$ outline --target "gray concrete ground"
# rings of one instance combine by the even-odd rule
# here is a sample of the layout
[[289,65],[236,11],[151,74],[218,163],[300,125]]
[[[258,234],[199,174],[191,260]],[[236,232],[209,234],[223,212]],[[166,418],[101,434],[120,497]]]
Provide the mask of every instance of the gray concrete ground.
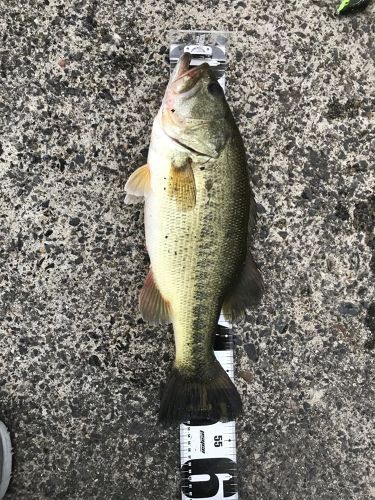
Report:
[[375,497],[374,470],[374,345],[375,339],[374,260],[375,52],[375,4],[355,17],[336,18],[333,0],[275,2],[270,0],[185,2],[179,1],[1,0],[1,45],[0,128],[1,132],[0,183],[0,309],[0,417],[11,430],[14,447],[14,475],[7,498],[16,500],[59,499],[157,500],[178,498],[178,443],[177,432],[161,430],[156,423],[160,388],[174,353],[170,329],[145,326],[140,317],[136,300],[148,266],[144,244],[142,208],[124,206],[124,183],[130,172],[145,161],[152,119],[158,109],[168,76],[167,30],[171,28],[226,28],[234,31],[228,79],[228,96],[244,138],[260,215],[254,252],[264,275],[266,294],[263,304],[238,325],[237,382],[246,408],[238,424],[238,449],[242,499],[367,500]]

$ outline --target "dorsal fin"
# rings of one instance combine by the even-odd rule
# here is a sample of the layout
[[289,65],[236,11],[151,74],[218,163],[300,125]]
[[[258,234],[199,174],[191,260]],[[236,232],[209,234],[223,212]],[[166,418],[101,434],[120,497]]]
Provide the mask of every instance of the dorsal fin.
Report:
[[244,315],[246,308],[259,303],[263,293],[264,287],[262,277],[254,260],[250,252],[248,252],[245,263],[238,277],[233,281],[233,285],[225,297],[222,309],[223,314],[229,321],[240,317]]

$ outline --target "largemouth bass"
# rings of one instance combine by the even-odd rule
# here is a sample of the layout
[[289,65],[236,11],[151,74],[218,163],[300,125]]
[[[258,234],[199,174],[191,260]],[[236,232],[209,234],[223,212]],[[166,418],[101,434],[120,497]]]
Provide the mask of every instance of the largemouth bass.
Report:
[[160,110],[154,121],[147,164],[136,170],[126,184],[127,202],[133,203],[143,196],[145,203],[145,222],[146,244],[151,264],[150,269],[140,296],[141,317],[153,324],[172,323],[175,337],[175,359],[173,368],[166,385],[160,408],[160,421],[169,424],[194,419],[223,420],[234,419],[241,412],[241,400],[237,390],[228,375],[214,357],[213,343],[221,310],[229,320],[242,315],[246,307],[259,302],[263,288],[261,276],[248,249],[248,235],[253,233],[255,222],[255,203],[249,183],[243,142],[221,87],[207,63],[189,70],[190,56],[186,53],[181,57],[168,85]]

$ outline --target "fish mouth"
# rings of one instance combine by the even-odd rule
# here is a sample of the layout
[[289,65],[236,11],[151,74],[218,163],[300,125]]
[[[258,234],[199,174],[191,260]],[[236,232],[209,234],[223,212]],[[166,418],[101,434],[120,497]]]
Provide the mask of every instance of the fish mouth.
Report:
[[191,59],[191,55],[189,52],[185,52],[180,58],[180,62],[176,76],[176,77],[173,81],[175,82],[186,76],[193,77],[197,74],[199,75],[209,67],[208,63],[203,63],[198,66],[194,66],[193,68],[189,68]]
[[204,63],[198,66],[189,69],[190,63],[192,57],[190,53],[186,52],[179,59],[175,74],[170,86],[173,92],[177,94],[183,94],[187,95],[192,93],[189,91],[194,91],[196,85],[209,67],[208,63]]

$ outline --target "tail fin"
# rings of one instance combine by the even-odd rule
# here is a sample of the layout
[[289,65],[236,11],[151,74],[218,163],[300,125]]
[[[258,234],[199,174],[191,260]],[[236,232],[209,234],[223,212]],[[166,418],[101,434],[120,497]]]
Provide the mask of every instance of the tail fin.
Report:
[[159,417],[160,422],[165,425],[170,425],[185,422],[189,420],[210,420],[216,421],[220,420],[225,421],[232,420],[240,414],[242,407],[241,399],[236,388],[228,375],[216,359],[215,359],[207,375],[192,375],[187,372],[182,371],[175,367],[173,368],[166,385],[161,403]]

